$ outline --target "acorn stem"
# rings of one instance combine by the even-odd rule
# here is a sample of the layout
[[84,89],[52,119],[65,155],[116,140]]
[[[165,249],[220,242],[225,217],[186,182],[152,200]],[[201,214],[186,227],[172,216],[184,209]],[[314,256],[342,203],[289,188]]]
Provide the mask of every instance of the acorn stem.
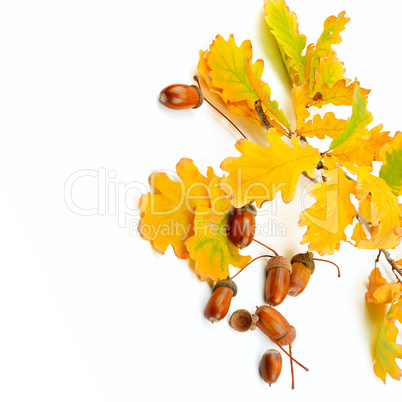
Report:
[[233,276],[229,279],[233,279],[232,280],[240,273],[243,272],[246,267],[247,267],[253,262],[261,258],[267,257],[271,258],[274,256],[270,255],[262,255],[260,256],[259,256],[255,258],[249,262],[240,270]]
[[[244,134],[228,117],[216,107],[204,96],[204,101],[207,103],[221,115],[240,133],[243,137],[243,138],[247,139],[247,138]],[[197,83],[200,88],[201,88],[198,77],[196,74],[193,78]]]
[[336,266],[338,271],[338,277],[340,277],[341,276],[340,271],[340,269],[338,265],[331,261],[323,259],[315,258],[312,259],[316,261],[321,261],[325,262],[330,263]]
[[292,361],[292,345],[290,342],[289,347],[289,354],[291,358],[290,361],[291,372],[292,382],[292,389],[295,389],[294,378],[293,359]]
[[258,321],[256,324],[256,325],[259,329],[263,331],[276,345],[289,357],[290,357],[291,361],[293,361],[305,370],[308,371],[310,370],[295,359],[280,345],[278,343],[259,323]]
[[270,250],[271,251],[277,256],[278,256],[278,253],[273,249],[269,247],[263,243],[255,239],[252,240],[254,241]]

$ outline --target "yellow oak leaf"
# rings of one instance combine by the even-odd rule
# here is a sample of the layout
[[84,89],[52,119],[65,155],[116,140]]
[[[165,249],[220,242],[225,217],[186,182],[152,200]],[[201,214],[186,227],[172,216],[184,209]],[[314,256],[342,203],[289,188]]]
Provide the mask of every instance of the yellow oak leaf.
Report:
[[292,87],[292,93],[293,105],[296,117],[296,130],[299,135],[303,135],[299,133],[299,129],[305,125],[305,120],[311,115],[307,109],[309,103],[311,99],[308,93],[308,88],[306,84],[303,85],[297,86]]
[[356,198],[361,201],[370,196],[371,236],[369,240],[360,240],[357,246],[360,248],[394,248],[400,243],[400,239],[402,235],[401,222],[401,212],[399,206],[398,199],[388,185],[382,178],[375,176],[370,173],[371,168],[362,166],[356,169],[357,174],[356,193]]
[[264,9],[266,12],[266,21],[276,39],[285,65],[288,71],[290,77],[295,84],[299,85],[304,83],[304,71],[306,63],[306,59],[302,53],[306,45],[306,37],[299,33],[296,13],[290,11],[284,0],[264,0]]
[[374,268],[370,274],[369,279],[368,291],[366,293],[366,301],[370,303],[381,304],[394,303],[402,297],[402,283],[389,283],[382,275],[379,268]]
[[356,164],[356,165],[372,167],[372,161],[380,161],[380,152],[384,145],[386,145],[392,142],[392,138],[389,136],[390,132],[382,131],[383,125],[381,124],[369,130],[365,130],[350,140],[347,141],[330,153],[331,156],[335,156],[338,162],[347,168],[354,170],[349,166]]
[[310,185],[307,190],[308,194],[317,200],[313,205],[300,213],[299,226],[307,226],[307,229],[302,239],[301,244],[309,243],[309,250],[318,252],[320,255],[329,254],[333,254],[335,250],[339,250],[341,241],[346,241],[345,229],[353,222],[353,219],[357,212],[350,199],[351,195],[354,194],[355,183],[346,178],[345,174],[341,168],[336,166],[330,159],[326,158],[324,164],[330,169],[325,172],[326,181]]
[[395,343],[399,332],[395,324],[397,319],[402,324],[402,298],[400,300],[392,304],[388,312],[380,329],[377,339],[374,369],[375,374],[385,383],[387,374],[396,380],[400,380],[402,376],[402,370],[396,363],[396,358],[402,359],[402,345]]
[[221,164],[221,168],[230,174],[222,180],[226,192],[232,195],[234,207],[240,207],[255,199],[259,206],[265,201],[273,200],[278,191],[281,191],[283,201],[287,203],[291,202],[295,196],[298,179],[304,170],[310,178],[314,178],[316,174],[314,168],[321,159],[319,151],[308,144],[302,145],[296,136],[292,136],[291,140],[292,146],[287,145],[275,129],[270,129],[267,133],[267,140],[270,146],[264,147],[243,139],[236,142],[236,148],[243,156],[226,158]]
[[[336,54],[331,46],[341,43],[342,39],[339,33],[344,30],[345,26],[351,19],[345,16],[345,10],[337,16],[331,16],[326,19],[324,23],[324,28],[314,47],[314,52],[311,52],[309,87],[309,93],[311,94],[314,82],[314,78],[318,75],[316,69],[318,68],[321,61],[328,57],[335,56]],[[332,85],[332,82],[327,82],[329,89]],[[339,79],[343,78],[341,75],[337,74]],[[332,73],[329,79],[333,80]],[[325,81],[323,79],[320,87]]]
[[[321,91],[315,94],[310,103],[310,107],[311,106],[321,107],[326,104],[332,104],[337,106],[342,105],[352,105],[355,82],[350,83],[348,86],[345,78],[336,82],[330,89],[328,84],[324,83],[321,88]],[[370,92],[370,90],[364,89],[359,86],[360,93],[366,97]],[[356,82],[359,85],[357,81]]]
[[334,84],[343,79],[345,79],[347,83],[351,80],[344,78],[345,70],[342,63],[336,57],[335,53],[331,53],[327,58],[321,57],[318,66],[315,71],[314,84],[312,94],[316,94],[317,92],[321,92],[321,88],[325,83],[330,90]]
[[194,215],[197,205],[209,203],[209,182],[215,177],[212,168],[208,168],[206,177],[201,174],[190,159],[184,158],[179,161],[176,167],[177,174],[179,181],[173,181],[166,173],[155,172],[150,175],[149,182],[153,193],[143,194],[138,202],[141,212],[141,218],[138,226],[138,230],[142,238],[151,242],[153,246],[159,253],[164,254],[168,246],[171,245],[177,257],[184,259],[190,258],[184,241],[193,234],[193,227]]
[[326,136],[330,138],[334,139],[341,133],[345,130],[346,124],[346,120],[340,119],[335,117],[334,113],[328,111],[323,117],[318,114],[314,115],[313,119],[306,121],[303,125],[298,126],[297,130],[297,134],[301,136],[310,137],[316,137],[323,140]]
[[279,107],[276,101],[270,99],[270,94],[271,90],[268,84],[261,80],[264,64],[261,58],[252,64],[252,46],[249,40],[243,41],[241,45],[237,46],[233,35],[230,35],[227,41],[221,35],[217,35],[215,39],[207,51],[200,51],[200,56],[198,64],[198,70],[211,92],[217,95],[227,106],[231,112],[249,120],[256,124],[261,125],[261,121],[255,109],[255,102],[260,99],[263,103],[266,111],[269,122],[279,130],[285,132],[284,126],[289,128],[289,124],[283,112]]
[[195,271],[201,280],[211,280],[216,281],[229,277],[229,265],[242,268],[251,260],[251,256],[243,256],[239,254],[239,250],[230,240],[227,234],[230,228],[230,214],[231,204],[230,199],[226,193],[222,190],[218,179],[214,178],[209,185],[211,197],[208,205],[201,203],[197,205],[194,223],[194,235],[188,238],[185,243],[192,259],[195,260]]

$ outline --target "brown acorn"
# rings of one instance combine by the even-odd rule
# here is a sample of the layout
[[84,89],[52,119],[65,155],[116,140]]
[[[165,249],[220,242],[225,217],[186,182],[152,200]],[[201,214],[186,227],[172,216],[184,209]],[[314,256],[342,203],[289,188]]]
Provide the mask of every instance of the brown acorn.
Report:
[[313,252],[307,252],[294,255],[291,260],[292,272],[290,276],[290,282],[288,294],[291,296],[296,296],[303,292],[307,285],[309,281],[310,277],[314,272],[315,268],[315,264],[313,258]]
[[255,231],[255,219],[257,212],[256,208],[251,204],[247,204],[241,208],[237,208],[233,210],[231,221],[230,239],[235,246],[241,249],[249,245],[252,241],[254,237]]
[[263,355],[260,364],[260,372],[262,377],[264,381],[270,385],[276,382],[280,375],[282,368],[282,357],[279,351],[272,349],[268,349]]
[[227,314],[229,310],[232,298],[237,295],[237,287],[234,281],[229,278],[228,279],[224,279],[217,282],[214,287],[213,292],[207,304],[205,311],[205,315],[210,322],[213,323],[217,322],[223,319]]
[[265,289],[265,300],[268,304],[272,306],[276,306],[282,303],[288,293],[289,289],[290,281],[290,277],[292,272],[292,268],[291,264],[288,259],[282,256],[277,256],[268,260],[267,265],[267,275]]
[[275,309],[269,306],[264,305],[259,307],[258,307],[255,313],[259,318],[258,322],[258,326],[266,332],[270,336],[281,346],[292,344],[295,339],[296,335],[296,331],[294,327],[290,325],[283,315]]
[[200,88],[195,85],[178,84],[174,84],[166,87],[160,92],[159,97],[159,101],[165,106],[171,109],[179,110],[184,109],[197,108],[201,106],[203,102],[204,98]]

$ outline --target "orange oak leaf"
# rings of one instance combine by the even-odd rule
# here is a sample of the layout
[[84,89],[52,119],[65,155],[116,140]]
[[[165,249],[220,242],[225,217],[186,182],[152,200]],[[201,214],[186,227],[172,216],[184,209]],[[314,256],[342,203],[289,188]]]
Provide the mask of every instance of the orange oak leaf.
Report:
[[230,214],[231,204],[230,199],[226,193],[221,189],[219,180],[215,177],[209,185],[211,197],[208,205],[201,203],[197,205],[194,223],[194,235],[188,238],[185,243],[192,259],[195,260],[195,271],[202,281],[209,279],[215,281],[229,277],[229,266],[232,265],[239,268],[243,268],[251,259],[251,256],[243,256],[239,254],[239,250],[230,240],[227,234],[230,228]]
[[215,94],[225,103],[232,113],[239,115],[261,126],[261,122],[255,110],[255,102],[260,98],[266,109],[268,120],[280,130],[284,131],[282,125],[290,126],[284,114],[279,108],[277,102],[270,99],[270,89],[269,85],[261,80],[264,64],[261,58],[252,64],[252,46],[250,41],[245,39],[240,46],[236,45],[233,35],[230,35],[229,40],[225,40],[221,35],[217,35],[215,39],[207,51],[200,51],[200,57],[198,65],[198,71],[211,91]]
[[326,181],[310,185],[307,190],[308,194],[317,200],[313,205],[300,213],[299,226],[307,226],[307,229],[302,239],[301,244],[309,243],[309,250],[318,252],[320,255],[329,254],[333,254],[335,250],[339,250],[341,241],[346,241],[345,229],[353,222],[353,219],[357,212],[350,199],[351,195],[354,194],[355,183],[347,179],[342,169],[338,167],[330,160],[326,158],[324,164],[330,169],[325,173]]
[[376,353],[374,367],[374,371],[377,377],[379,377],[385,384],[387,374],[396,380],[400,380],[402,377],[402,370],[396,363],[397,358],[402,359],[402,345],[395,343],[399,332],[395,324],[397,320],[402,324],[402,298],[400,300],[392,304],[389,311],[386,316],[378,334],[376,348]]
[[226,158],[221,164],[221,168],[230,174],[221,181],[227,192],[233,196],[233,203],[234,207],[240,207],[255,199],[259,207],[263,202],[273,200],[277,192],[281,191],[283,201],[287,203],[291,202],[295,196],[298,179],[304,170],[310,178],[314,178],[316,174],[314,168],[321,159],[319,151],[308,144],[302,145],[296,136],[292,136],[291,140],[292,146],[287,145],[275,129],[270,129],[267,133],[267,140],[270,147],[264,147],[243,139],[236,142],[236,148],[243,156]]
[[381,304],[394,303],[402,297],[402,283],[389,283],[382,275],[379,268],[374,268],[370,274],[369,279],[368,291],[366,293],[366,301],[370,303]]
[[203,176],[190,159],[182,158],[176,166],[178,180],[174,181],[164,172],[155,172],[150,175],[149,180],[152,192],[142,195],[139,201],[139,205],[141,212],[141,218],[138,226],[138,230],[142,238],[151,242],[153,246],[159,253],[164,254],[168,246],[171,245],[177,257],[184,259],[190,258],[184,241],[193,234],[193,224],[196,207],[200,204],[209,203],[209,182],[215,177],[212,168],[208,168],[207,176]]

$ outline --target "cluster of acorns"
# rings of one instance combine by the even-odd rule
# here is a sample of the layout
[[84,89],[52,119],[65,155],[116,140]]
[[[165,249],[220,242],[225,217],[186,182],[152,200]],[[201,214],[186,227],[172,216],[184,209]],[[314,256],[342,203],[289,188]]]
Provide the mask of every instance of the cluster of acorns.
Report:
[[[273,252],[276,256],[261,256],[256,258],[249,263],[263,257],[269,257],[267,264],[267,274],[265,288],[265,300],[268,305],[264,305],[257,308],[254,314],[244,309],[236,310],[230,318],[230,324],[236,331],[243,332],[257,328],[261,329],[290,359],[292,378],[292,390],[294,387],[293,362],[308,371],[308,369],[292,357],[292,344],[296,336],[296,330],[285,318],[281,313],[272,307],[281,304],[287,295],[292,296],[297,296],[305,289],[315,268],[313,253],[309,252],[297,254],[289,260],[279,254],[274,250],[264,245]],[[173,84],[163,89],[159,96],[160,102],[166,107],[177,110],[191,108],[196,109],[205,101],[215,108],[203,95],[199,85]],[[263,244],[254,239],[255,227],[256,208],[250,203],[241,208],[232,210],[231,219],[231,226],[229,237],[236,246],[241,249],[249,245],[253,241]],[[233,280],[234,276],[218,281],[215,285],[205,310],[206,317],[213,323],[220,321],[226,316],[229,310],[232,298],[237,295],[237,286]],[[265,382],[270,385],[276,382],[282,370],[282,358],[280,352],[274,349],[269,349],[263,354],[260,364],[260,373]],[[289,353],[284,349],[285,345],[289,345]]]
[[[312,253],[297,254],[290,261],[286,258],[278,255],[275,251],[271,249],[276,255],[269,258],[266,268],[267,272],[265,288],[265,300],[268,305],[264,305],[257,308],[254,314],[244,309],[236,310],[230,318],[230,324],[237,331],[244,332],[250,329],[260,328],[265,333],[280,347],[292,344],[296,336],[295,328],[289,324],[283,315],[273,307],[281,304],[287,295],[295,296],[301,293],[305,288],[315,267]],[[249,204],[239,209],[234,209],[231,219],[231,230],[229,236],[232,242],[239,248],[243,248],[249,245],[254,239],[256,210],[253,205]],[[205,310],[206,317],[213,323],[220,321],[226,316],[229,310],[232,298],[237,295],[237,286],[231,277],[217,282]],[[274,349],[269,349],[263,354],[260,365],[261,377],[270,385],[276,382],[281,372],[282,366],[282,358],[280,352]],[[289,353],[291,357],[291,347]]]

